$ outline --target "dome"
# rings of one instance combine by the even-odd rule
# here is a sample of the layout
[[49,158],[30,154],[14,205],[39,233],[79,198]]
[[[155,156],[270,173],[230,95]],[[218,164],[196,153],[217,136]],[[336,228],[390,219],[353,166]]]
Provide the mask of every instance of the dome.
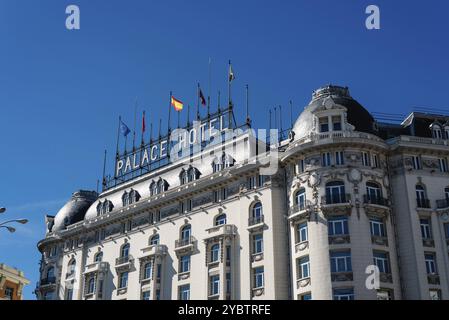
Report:
[[64,230],[67,226],[83,220],[86,212],[92,203],[94,203],[98,196],[98,194],[94,191],[87,191],[81,190],[74,193],[71,198],[59,211],[56,215],[54,219],[54,223],[52,227],[51,231],[57,231]]
[[329,85],[313,92],[312,99],[308,106],[304,110],[296,121],[293,127],[293,131],[295,135],[295,140],[306,136],[313,132],[314,124],[314,112],[321,108],[332,108],[332,105],[341,105],[347,109],[346,116],[347,122],[353,126],[355,131],[358,131],[370,133],[375,133],[375,120],[367,110],[349,95],[349,88],[337,86]]

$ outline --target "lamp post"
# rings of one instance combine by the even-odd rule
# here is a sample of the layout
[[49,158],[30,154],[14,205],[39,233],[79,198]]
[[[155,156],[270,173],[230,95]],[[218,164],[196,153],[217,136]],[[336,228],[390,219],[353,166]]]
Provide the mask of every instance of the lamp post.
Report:
[[[0,222],[0,229],[3,228],[7,229],[10,233],[13,233],[17,230],[13,227],[6,224],[14,223],[18,223],[23,224],[29,223],[27,219],[12,219],[14,220],[9,220],[4,222]],[[0,214],[5,212],[6,210],[6,208],[2,207],[0,207]]]

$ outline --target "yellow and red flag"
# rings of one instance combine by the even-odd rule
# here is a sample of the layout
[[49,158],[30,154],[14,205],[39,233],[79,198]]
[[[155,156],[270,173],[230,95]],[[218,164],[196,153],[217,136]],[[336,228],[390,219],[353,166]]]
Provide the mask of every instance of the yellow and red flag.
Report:
[[171,99],[171,104],[174,108],[177,111],[181,111],[183,108],[183,103],[179,100],[178,100],[172,96]]

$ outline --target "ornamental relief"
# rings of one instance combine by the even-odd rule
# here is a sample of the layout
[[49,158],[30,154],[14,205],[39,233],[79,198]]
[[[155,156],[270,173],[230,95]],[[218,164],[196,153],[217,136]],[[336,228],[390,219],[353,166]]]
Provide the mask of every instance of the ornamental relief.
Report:
[[437,160],[435,159],[429,159],[423,158],[425,159],[422,159],[423,168],[436,169],[438,169],[439,165]]

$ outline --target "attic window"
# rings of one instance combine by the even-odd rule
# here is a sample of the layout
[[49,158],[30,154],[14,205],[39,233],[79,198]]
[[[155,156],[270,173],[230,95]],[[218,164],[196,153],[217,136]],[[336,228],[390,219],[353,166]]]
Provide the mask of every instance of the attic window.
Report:
[[435,139],[442,139],[442,133],[441,128],[438,124],[434,123],[430,125],[430,128],[432,132],[432,137]]
[[333,131],[340,131],[342,130],[341,117],[342,116],[334,116],[332,117]]

